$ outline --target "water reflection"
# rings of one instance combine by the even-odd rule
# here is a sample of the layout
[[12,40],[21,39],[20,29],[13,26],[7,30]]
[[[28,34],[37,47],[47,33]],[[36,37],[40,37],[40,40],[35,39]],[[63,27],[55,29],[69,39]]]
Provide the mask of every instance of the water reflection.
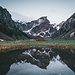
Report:
[[50,60],[50,51],[51,53],[50,49],[46,49],[48,50],[44,49],[38,48],[40,49],[33,49],[23,52],[22,53],[20,56],[21,60],[26,60],[26,62],[30,62],[32,64],[36,65],[41,68],[46,69],[49,64]]
[[[37,74],[36,75],[40,75],[43,73],[43,75],[52,75],[50,74],[55,75],[75,75],[75,62],[74,58],[75,60],[75,55],[74,50],[57,49],[46,48],[44,47],[45,48],[38,47],[40,48],[31,48],[26,50],[18,51],[8,52],[10,53],[4,53],[0,54],[0,75],[13,75],[13,73],[18,71],[18,74],[15,73],[14,75],[22,75],[22,73],[24,73],[23,75],[31,75],[32,72],[32,70],[33,68],[35,72],[37,71],[39,71],[39,73],[37,72]],[[19,74],[20,69],[22,72],[20,73]],[[73,70],[68,69],[70,68]],[[33,74],[32,75],[35,75],[35,73]],[[31,72],[30,74],[28,73]],[[27,72],[28,71],[30,72]]]

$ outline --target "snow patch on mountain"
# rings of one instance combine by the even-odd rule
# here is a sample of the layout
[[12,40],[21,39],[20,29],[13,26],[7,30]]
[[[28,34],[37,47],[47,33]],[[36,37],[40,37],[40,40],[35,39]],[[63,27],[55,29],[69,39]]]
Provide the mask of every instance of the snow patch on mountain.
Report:
[[50,24],[50,22],[47,18],[47,16],[43,16],[45,17],[42,17],[36,20],[34,20],[30,22],[21,23],[15,22],[18,24],[16,24],[19,29],[25,33],[30,35],[37,36],[45,37],[45,38],[49,37],[55,32],[55,28],[53,28],[54,24]]

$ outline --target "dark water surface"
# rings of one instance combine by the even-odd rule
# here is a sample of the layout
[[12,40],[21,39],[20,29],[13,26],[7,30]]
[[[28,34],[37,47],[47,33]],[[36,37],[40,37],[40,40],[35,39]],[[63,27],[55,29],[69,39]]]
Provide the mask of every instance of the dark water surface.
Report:
[[0,75],[75,75],[75,50],[71,49],[68,49],[64,50],[66,49],[62,49],[48,48],[49,47],[45,48],[47,47],[42,48],[38,47],[39,48],[33,48],[22,50],[16,51],[5,53],[0,53]]

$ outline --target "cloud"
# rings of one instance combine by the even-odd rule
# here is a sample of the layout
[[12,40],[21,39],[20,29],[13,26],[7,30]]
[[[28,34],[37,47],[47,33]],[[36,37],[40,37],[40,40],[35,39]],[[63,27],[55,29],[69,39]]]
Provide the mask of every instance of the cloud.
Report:
[[16,12],[10,12],[12,16],[13,21],[14,20],[18,20],[28,22],[33,20],[34,18],[28,16],[22,15]]

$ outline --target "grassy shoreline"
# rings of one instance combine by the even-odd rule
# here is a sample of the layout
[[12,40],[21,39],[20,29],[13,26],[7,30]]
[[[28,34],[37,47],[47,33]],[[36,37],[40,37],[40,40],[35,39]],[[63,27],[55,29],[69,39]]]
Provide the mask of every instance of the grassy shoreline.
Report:
[[28,41],[12,41],[0,42],[0,54],[2,52],[6,52],[19,49],[25,49],[31,47],[38,47],[41,46],[39,47],[45,46],[57,48],[71,48],[75,49],[75,40],[55,40],[41,41],[32,41],[26,40]]

